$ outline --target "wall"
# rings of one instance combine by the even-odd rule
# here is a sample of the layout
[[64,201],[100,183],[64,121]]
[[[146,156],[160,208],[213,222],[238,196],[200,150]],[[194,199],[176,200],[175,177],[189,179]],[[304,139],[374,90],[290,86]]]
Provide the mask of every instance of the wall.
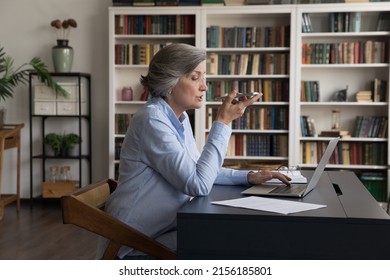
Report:
[[[69,44],[75,49],[75,56],[72,71],[91,73],[92,81],[92,149],[93,163],[92,176],[93,181],[102,179],[108,175],[108,167],[106,160],[108,153],[108,70],[108,7],[112,4],[111,0],[26,0],[0,0],[0,46],[4,47],[7,54],[13,57],[15,67],[29,61],[36,56],[40,57],[46,64],[50,71],[54,71],[51,56],[51,49],[56,43],[56,33],[54,28],[50,26],[51,20],[74,18],[78,24],[77,28],[71,30]],[[15,97],[6,101],[0,101],[0,106],[5,106],[7,110],[6,123],[24,123],[25,126],[22,131],[22,161],[21,194],[22,198],[29,198],[30,182],[29,135],[29,112],[28,85],[21,85],[14,91]],[[2,187],[2,193],[12,192],[16,183],[16,153],[14,149],[5,151]],[[34,190],[40,190],[39,182],[37,182],[38,187],[34,185]]]

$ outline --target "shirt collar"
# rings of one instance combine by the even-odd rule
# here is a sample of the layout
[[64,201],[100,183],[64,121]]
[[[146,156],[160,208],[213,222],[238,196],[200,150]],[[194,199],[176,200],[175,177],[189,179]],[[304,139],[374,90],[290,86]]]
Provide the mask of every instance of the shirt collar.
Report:
[[165,113],[172,124],[178,132],[183,138],[184,140],[184,130],[183,123],[187,116],[185,112],[181,114],[182,115],[178,118],[172,109],[165,100],[161,97],[156,97],[154,101],[163,111]]

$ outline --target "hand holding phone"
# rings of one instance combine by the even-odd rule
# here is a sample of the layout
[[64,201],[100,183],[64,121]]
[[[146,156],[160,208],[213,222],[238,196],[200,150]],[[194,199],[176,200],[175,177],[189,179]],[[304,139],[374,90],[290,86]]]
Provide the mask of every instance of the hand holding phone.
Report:
[[[242,97],[247,97],[251,98],[256,95],[261,94],[258,92],[252,92],[250,93],[238,93],[235,98],[235,99],[239,100]],[[228,96],[223,96],[219,97],[217,97],[216,96],[215,101],[222,101]]]

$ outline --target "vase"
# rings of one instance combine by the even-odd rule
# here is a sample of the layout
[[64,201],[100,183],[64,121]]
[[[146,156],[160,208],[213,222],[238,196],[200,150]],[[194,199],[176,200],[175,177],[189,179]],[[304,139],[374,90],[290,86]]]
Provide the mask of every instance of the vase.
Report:
[[64,72],[70,72],[72,67],[74,51],[72,47],[68,45],[69,41],[67,40],[57,40],[57,45],[52,48],[52,55],[55,72],[63,73]]

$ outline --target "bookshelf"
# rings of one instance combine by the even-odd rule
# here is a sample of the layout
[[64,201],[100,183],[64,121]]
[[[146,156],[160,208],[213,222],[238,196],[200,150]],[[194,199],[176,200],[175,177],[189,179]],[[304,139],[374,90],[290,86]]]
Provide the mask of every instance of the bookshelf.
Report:
[[219,8],[210,8],[202,10],[202,47],[206,48],[208,56],[207,63],[207,77],[208,89],[202,115],[206,116],[205,121],[200,121],[200,129],[202,136],[202,145],[205,143],[212,121],[221,102],[215,101],[215,97],[226,95],[234,88],[244,93],[258,91],[264,93],[261,103],[257,102],[247,110],[241,118],[232,122],[232,135],[226,158],[225,165],[230,165],[232,161],[240,168],[249,168],[253,165],[258,168],[262,165],[288,165],[290,154],[288,147],[291,147],[291,132],[289,128],[293,119],[290,108],[292,82],[295,80],[291,69],[290,54],[295,52],[295,45],[291,43],[290,36],[295,37],[294,18],[293,6],[279,6],[268,6],[257,7],[249,6],[242,6]]
[[[320,156],[321,147],[330,139],[334,116],[333,111],[337,111],[338,125],[343,132],[347,130],[352,137],[341,139],[338,150],[340,156],[333,159],[328,168],[353,170],[371,187],[377,181],[388,188],[389,143],[388,132],[376,135],[353,137],[357,117],[383,117],[387,120],[389,113],[388,92],[389,72],[389,45],[390,33],[384,25],[377,30],[378,20],[390,7],[388,3],[333,3],[335,4],[247,5],[216,7],[211,6],[143,7],[109,7],[109,107],[109,146],[110,177],[115,177],[120,144],[124,137],[122,128],[120,134],[114,118],[123,117],[131,124],[131,115],[146,102],[139,80],[141,74],[146,74],[148,61],[153,57],[152,53],[141,61],[129,60],[130,45],[134,55],[142,45],[150,44],[149,49],[172,42],[183,42],[206,48],[207,54],[207,82],[209,87],[204,106],[192,114],[195,138],[201,150],[206,141],[209,128],[220,102],[214,101],[214,97],[229,92],[233,85],[243,92],[260,91],[264,93],[263,100],[248,108],[242,119],[232,123],[233,133],[225,165],[240,168],[255,168],[260,166],[299,165],[303,168],[312,169]],[[158,30],[154,33],[134,32],[118,32],[118,23],[127,17],[133,20],[138,17],[148,26],[147,20],[172,16],[183,24],[188,25],[179,18],[188,15],[191,19],[191,31],[183,34],[175,28],[172,32]],[[352,60],[330,60],[331,55],[326,55],[331,46],[341,48],[345,45],[351,49],[386,45],[379,60],[374,56],[370,61],[358,52],[349,58],[346,46],[344,56]],[[301,134],[301,117],[314,121],[315,132],[310,136]],[[309,45],[317,49],[316,64],[301,60]],[[355,93],[360,92],[359,99],[363,101],[374,85],[378,84],[375,97],[372,102],[357,102]],[[121,100],[123,87],[132,87],[132,100]],[[365,161],[359,158],[363,150],[366,155],[380,153],[382,157]],[[319,153],[312,157],[303,154],[304,149],[313,152],[315,146]],[[335,31],[335,23],[330,24],[330,18],[344,21]],[[355,150],[360,152],[358,157],[350,157]],[[361,25],[352,25],[357,17]],[[238,35],[243,37],[239,42],[235,39]],[[237,65],[233,69],[225,65]],[[325,54],[320,61],[319,54]],[[311,26],[302,26],[306,22]],[[265,146],[260,149],[260,143]]]
[[139,81],[141,75],[146,75],[148,64],[156,51],[168,44],[178,42],[199,45],[199,35],[198,10],[190,7],[177,8],[167,7],[152,8],[130,7],[109,7],[109,14],[109,136],[109,177],[117,178],[120,148],[125,135],[124,123],[130,124],[132,115],[148,100]]
[[[329,168],[350,170],[354,171],[370,189],[374,180],[380,182],[381,188],[389,188],[382,183],[388,178],[389,148],[387,119],[389,114],[388,86],[389,76],[389,31],[378,30],[378,20],[385,11],[389,9],[389,5],[366,4],[342,4],[300,5],[297,9],[297,30],[297,45],[303,46],[297,50],[296,71],[296,93],[301,93],[301,97],[295,99],[296,115],[303,119],[307,118],[315,121],[309,125],[316,127],[314,134],[302,133],[295,140],[293,146],[298,148],[294,150],[293,163],[309,168],[313,168],[319,159],[328,140],[333,126],[332,120],[334,112],[338,112],[339,128],[347,137],[343,136],[337,148],[330,161]],[[297,122],[294,128],[297,132],[304,130],[305,124]],[[383,195],[375,197],[380,201],[387,201],[387,192],[379,191]],[[382,86],[377,87],[374,94],[373,85],[376,81],[381,81]],[[369,91],[369,97],[361,97]],[[365,123],[363,127],[357,123]],[[309,20],[310,26],[306,26]]]

